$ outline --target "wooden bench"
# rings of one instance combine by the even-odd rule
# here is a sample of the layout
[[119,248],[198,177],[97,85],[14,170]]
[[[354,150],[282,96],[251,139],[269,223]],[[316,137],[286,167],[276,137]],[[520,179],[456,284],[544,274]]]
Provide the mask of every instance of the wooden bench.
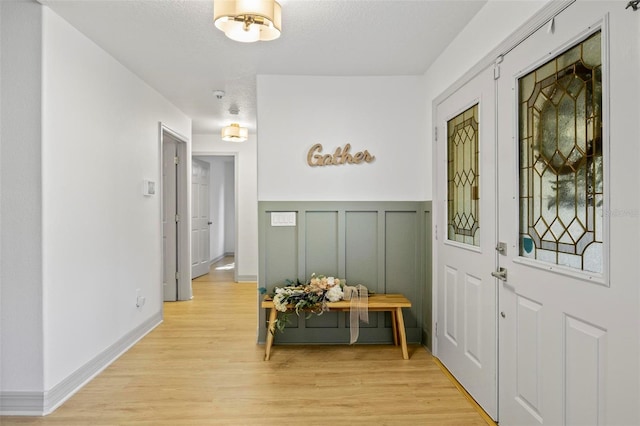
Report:
[[[387,311],[391,313],[392,321],[392,327],[394,343],[397,347],[400,342],[403,360],[409,359],[406,340],[406,336],[402,308],[411,308],[411,302],[401,294],[375,294],[368,297],[368,312],[383,312]],[[269,360],[275,332],[275,323],[278,312],[275,308],[272,300],[267,295],[262,302],[262,308],[270,309],[268,330],[265,348],[265,360]],[[350,311],[350,300],[342,300],[337,302],[329,302],[327,305],[330,311]]]

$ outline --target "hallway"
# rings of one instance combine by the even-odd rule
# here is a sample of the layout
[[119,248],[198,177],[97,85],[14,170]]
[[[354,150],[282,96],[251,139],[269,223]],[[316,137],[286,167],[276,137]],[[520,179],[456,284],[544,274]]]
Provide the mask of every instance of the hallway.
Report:
[[234,276],[235,260],[234,256],[226,256],[210,266],[208,274],[198,277],[193,280],[193,283],[201,283],[208,282],[213,283],[230,282],[234,282]]
[[165,321],[155,329],[52,414],[46,417],[3,417],[0,422],[3,426],[28,424],[83,425],[395,425],[486,425],[485,421],[442,372],[428,352],[420,346],[410,345],[410,361],[402,360],[396,347],[389,345],[275,346],[270,362],[263,361],[264,347],[255,343],[258,294],[255,283],[232,283],[233,269],[215,269],[229,264],[234,258],[227,258],[212,267],[212,272],[193,281],[194,299],[186,302],[164,303]]

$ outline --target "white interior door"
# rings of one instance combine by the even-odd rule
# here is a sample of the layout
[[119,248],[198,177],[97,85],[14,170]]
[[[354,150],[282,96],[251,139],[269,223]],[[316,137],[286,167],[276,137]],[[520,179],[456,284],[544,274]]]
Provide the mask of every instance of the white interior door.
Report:
[[177,276],[178,270],[178,225],[176,218],[178,205],[177,190],[177,166],[175,160],[177,157],[177,144],[172,138],[165,136],[162,143],[163,155],[163,164],[162,168],[163,178],[162,182],[163,198],[162,214],[163,234],[163,289],[164,301],[176,301],[178,296],[178,280]]
[[437,280],[438,284],[437,301],[436,355],[465,388],[493,419],[497,419],[497,298],[496,281],[491,274],[496,267],[495,128],[495,86],[492,67],[484,71],[437,106],[437,139],[436,146],[437,168]]
[[[507,269],[507,280],[499,284],[500,327],[499,352],[500,425],[639,425],[639,328],[638,259],[639,212],[638,85],[639,58],[638,33],[640,13],[624,8],[626,1],[577,1],[504,57],[498,82],[499,240],[507,243],[507,252],[498,256],[500,266]],[[636,214],[616,216],[615,212],[632,212]]]
[[210,212],[209,199],[209,190],[210,166],[208,162],[196,159],[192,159],[192,206],[191,210],[192,218],[191,223],[192,231],[191,245],[192,243],[192,266],[192,279],[208,273],[210,266],[210,224],[209,216]]

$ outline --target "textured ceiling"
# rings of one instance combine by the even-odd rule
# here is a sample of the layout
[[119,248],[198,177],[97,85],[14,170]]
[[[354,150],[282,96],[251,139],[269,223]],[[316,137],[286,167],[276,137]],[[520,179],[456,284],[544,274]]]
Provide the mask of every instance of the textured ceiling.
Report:
[[[232,41],[213,26],[213,0],[39,0],[99,45],[192,118],[194,133],[216,133],[233,120],[256,132],[256,74],[271,74],[348,76],[355,75],[421,75],[487,1],[480,0],[282,0],[282,36],[275,41],[246,44]],[[225,90],[226,96],[219,101],[212,93],[217,89]],[[233,104],[241,110],[237,116],[231,115],[228,110]]]

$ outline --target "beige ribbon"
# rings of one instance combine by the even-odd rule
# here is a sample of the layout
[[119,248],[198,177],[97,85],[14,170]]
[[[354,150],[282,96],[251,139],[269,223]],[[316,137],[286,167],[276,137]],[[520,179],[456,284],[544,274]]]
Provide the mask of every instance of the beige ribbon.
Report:
[[344,286],[344,300],[350,300],[350,345],[357,341],[359,334],[359,319],[368,324],[368,289],[362,285],[355,286]]

